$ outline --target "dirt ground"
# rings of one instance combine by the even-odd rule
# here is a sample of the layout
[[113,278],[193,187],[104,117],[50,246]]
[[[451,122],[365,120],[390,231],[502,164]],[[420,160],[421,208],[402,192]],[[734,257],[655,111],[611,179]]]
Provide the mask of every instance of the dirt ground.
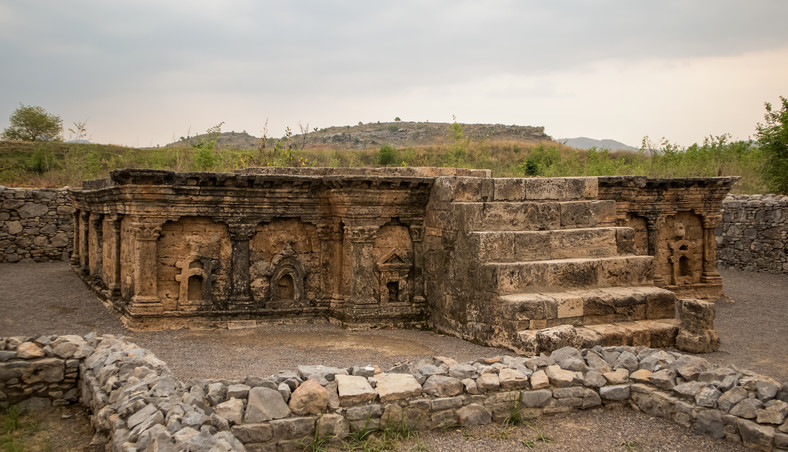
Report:
[[[268,375],[281,370],[294,370],[298,364],[322,364],[340,366],[376,364],[385,369],[397,363],[435,355],[448,356],[461,361],[508,352],[425,331],[387,330],[350,331],[328,324],[304,325],[277,325],[241,330],[134,332],[127,331],[114,314],[107,310],[65,263],[40,263],[36,264],[0,264],[0,336],[52,334],[84,334],[88,332],[121,334],[164,359],[179,378],[240,379],[247,375]],[[721,350],[703,357],[715,363],[753,370],[788,382],[788,276],[722,270],[725,291],[735,302],[718,302],[715,327],[721,338]],[[528,444],[538,450],[743,450],[738,446],[696,435],[687,429],[631,410],[594,410],[565,416],[545,417],[537,422],[538,430],[553,439],[548,443],[539,441]],[[424,433],[400,447],[432,450],[528,450],[526,444],[536,434],[532,426],[508,430],[495,425],[472,431]]]

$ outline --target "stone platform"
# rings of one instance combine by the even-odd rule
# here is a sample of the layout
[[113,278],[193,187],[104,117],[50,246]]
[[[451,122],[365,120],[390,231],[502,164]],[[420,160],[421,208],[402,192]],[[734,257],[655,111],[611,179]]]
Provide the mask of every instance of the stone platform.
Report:
[[[673,228],[667,235],[647,235],[645,246],[637,225],[621,221],[622,208],[611,187],[620,186],[630,199],[639,187],[632,179],[606,180],[603,200],[599,178],[492,178],[490,171],[443,168],[253,168],[235,173],[178,173],[154,170],[117,170],[107,180],[87,181],[82,190],[73,190],[76,230],[72,262],[85,279],[118,309],[131,328],[211,327],[293,321],[335,321],[354,326],[429,326],[464,338],[529,353],[541,352],[549,341],[537,341],[539,330],[570,326],[575,343],[602,344],[671,345],[677,331],[675,291],[715,283],[714,248],[713,219],[694,227],[706,211],[720,213],[716,197],[730,187],[730,178],[684,180],[680,185],[706,201],[704,211],[677,201],[674,213],[653,224]],[[662,186],[673,189],[678,182],[644,185],[650,196]],[[665,255],[670,265],[654,265]]]

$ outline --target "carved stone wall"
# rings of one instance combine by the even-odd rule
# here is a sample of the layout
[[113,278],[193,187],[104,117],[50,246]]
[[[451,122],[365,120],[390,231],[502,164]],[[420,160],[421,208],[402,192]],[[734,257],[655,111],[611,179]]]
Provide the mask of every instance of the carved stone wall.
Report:
[[73,190],[75,228],[72,261],[84,278],[122,311],[126,321],[135,328],[226,326],[230,322],[337,321],[357,325],[425,325],[470,339],[534,352],[537,331],[567,324],[578,329],[575,336],[590,343],[604,343],[624,321],[641,344],[670,342],[675,335],[675,296],[652,283],[693,296],[720,296],[721,282],[715,268],[713,229],[719,220],[719,202],[730,186],[730,179],[652,180],[641,178],[572,178],[494,179],[488,170],[456,170],[444,168],[400,168],[392,169],[256,168],[235,173],[179,173],[151,170],[117,170],[106,180],[86,182],[82,190]]
[[617,224],[635,229],[635,244],[637,254],[652,255],[655,259],[655,285],[669,289],[683,297],[710,299],[723,298],[722,282],[716,267],[716,253],[717,249],[715,230],[722,220],[722,202],[736,178],[707,178],[651,179],[640,176],[599,177],[599,198],[616,201]]
[[[83,189],[72,191],[77,229],[72,260],[86,280],[115,304],[132,327],[143,328],[202,326],[224,326],[229,322],[323,321],[332,317],[349,323],[403,325],[422,324],[426,318],[421,240],[426,206],[435,175],[454,174],[448,169],[400,169],[393,171],[304,169],[289,171],[273,168],[228,174],[132,170],[114,171],[110,179],[86,182]],[[473,174],[472,170],[454,170],[464,173]]]

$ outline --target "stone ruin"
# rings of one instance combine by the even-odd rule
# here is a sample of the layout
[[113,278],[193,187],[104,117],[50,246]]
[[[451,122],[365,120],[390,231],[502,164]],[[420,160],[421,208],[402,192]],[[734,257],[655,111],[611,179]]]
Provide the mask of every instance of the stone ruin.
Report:
[[491,178],[491,171],[447,168],[252,168],[230,173],[185,173],[138,169],[115,170],[108,179],[85,182],[82,190],[72,190],[75,229],[72,262],[87,282],[118,310],[130,328],[237,327],[286,322],[335,321],[350,326],[428,327],[466,339],[532,354],[569,344],[586,346],[624,344],[660,347],[683,341],[688,349],[713,350],[716,338],[711,329],[714,304],[687,300],[679,310],[676,295],[711,300],[722,297],[721,280],[715,266],[715,228],[721,217],[721,203],[735,178],[649,179],[640,177],[566,178]]

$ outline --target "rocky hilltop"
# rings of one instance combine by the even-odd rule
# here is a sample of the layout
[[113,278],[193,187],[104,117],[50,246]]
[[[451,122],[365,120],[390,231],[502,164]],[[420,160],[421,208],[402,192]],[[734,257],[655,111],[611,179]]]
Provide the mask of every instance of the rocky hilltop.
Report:
[[[397,121],[360,124],[353,126],[335,126],[311,131],[305,134],[293,134],[290,139],[296,149],[320,149],[337,150],[377,148],[386,144],[399,148],[442,144],[454,141],[451,123],[413,122]],[[544,133],[544,127],[491,124],[463,124],[463,138],[474,142],[487,141],[528,142],[550,141],[553,139]],[[224,132],[217,141],[217,149],[252,149],[260,147],[262,139],[243,132]],[[204,134],[167,145],[172,147],[189,146],[206,137]],[[267,146],[273,146],[277,140],[269,138]]]

